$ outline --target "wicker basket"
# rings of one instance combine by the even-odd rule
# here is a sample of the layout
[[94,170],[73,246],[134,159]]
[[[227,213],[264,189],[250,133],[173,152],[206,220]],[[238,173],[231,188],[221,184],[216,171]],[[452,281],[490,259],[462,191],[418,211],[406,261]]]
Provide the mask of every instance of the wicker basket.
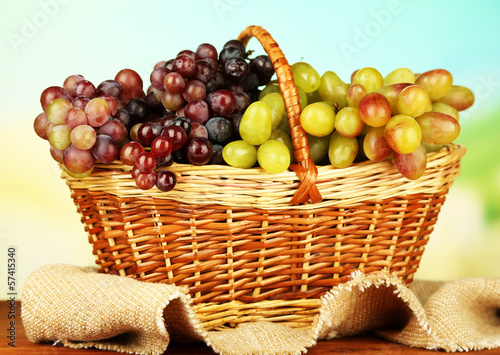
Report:
[[306,134],[299,124],[300,106],[290,67],[278,46],[266,30],[251,25],[238,37],[246,44],[253,35],[259,40],[273,62],[287,109],[297,164],[291,170],[278,174],[267,173],[259,168],[243,169],[215,165],[199,166],[176,164],[170,167],[178,179],[175,189],[167,193],[155,189],[144,191],[137,188],[130,174],[130,168],[118,162],[108,165],[97,165],[90,177],[79,180],[63,174],[89,236],[100,272],[122,275],[143,281],[168,283],[188,287],[197,314],[207,330],[236,325],[245,322],[264,319],[299,327],[310,326],[318,310],[319,297],[336,285],[345,282],[354,270],[370,273],[388,270],[409,284],[413,278],[447,192],[460,170],[460,160],[465,152],[465,147],[453,144],[428,156],[428,166],[424,175],[416,181],[406,180],[390,162],[363,162],[344,169],[335,169],[330,166],[316,167],[310,158]]

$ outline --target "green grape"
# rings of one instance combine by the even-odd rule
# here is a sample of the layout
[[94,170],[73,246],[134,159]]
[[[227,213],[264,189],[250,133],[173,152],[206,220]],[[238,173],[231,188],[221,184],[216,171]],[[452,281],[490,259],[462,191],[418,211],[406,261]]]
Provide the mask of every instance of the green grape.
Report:
[[361,118],[358,109],[353,107],[345,107],[336,114],[335,119],[335,130],[340,134],[345,137],[349,137],[351,138],[360,135],[364,128],[365,124]]
[[274,129],[276,130],[273,130],[269,139],[270,140],[277,140],[285,144],[289,150],[290,154],[290,162],[294,162],[295,161],[293,153],[294,151],[293,145],[291,139],[289,135],[283,131],[279,129]]
[[290,128],[288,118],[289,117],[285,114],[284,114],[281,119],[280,123],[276,129],[280,130],[284,132],[288,135],[290,135]]
[[257,160],[257,150],[255,146],[248,143],[242,140],[237,140],[229,143],[224,146],[222,154],[224,161],[229,165],[233,167],[240,168],[250,168],[256,164]]
[[431,144],[442,145],[451,143],[460,135],[460,124],[456,119],[449,115],[439,112],[434,112],[426,112],[415,119],[421,128],[422,136],[422,142]]
[[65,150],[71,143],[70,135],[72,130],[67,126],[62,124],[58,125],[52,127],[50,131],[48,136],[48,140],[51,146],[56,149],[61,150]]
[[277,140],[268,140],[259,147],[257,151],[257,160],[262,169],[268,172],[275,173],[279,173],[287,170],[290,164],[290,152],[288,147],[283,143]]
[[415,83],[415,75],[410,69],[406,68],[397,68],[388,74],[384,79],[384,84],[385,86],[398,83]]
[[311,93],[307,93],[307,102],[308,104],[316,102],[322,101],[322,99],[319,93],[319,90],[317,90]]
[[353,84],[359,84],[363,85],[368,92],[372,92],[380,90],[384,83],[384,79],[378,70],[370,67],[366,67],[357,71],[353,79]]
[[48,120],[55,125],[61,125],[65,124],[65,116],[67,111],[73,107],[71,103],[67,100],[62,98],[57,98],[52,101],[46,108],[45,112]]
[[240,121],[239,132],[242,139],[252,145],[260,145],[269,139],[272,131],[271,111],[268,105],[264,102],[256,101],[249,105],[245,111]]
[[363,150],[365,155],[369,160],[377,162],[382,161],[389,157],[391,155],[392,151],[391,147],[388,145],[384,135],[385,127],[371,127],[368,131],[364,137],[363,144]]
[[331,105],[325,102],[316,102],[305,107],[302,112],[300,116],[300,121],[301,125],[306,132],[310,134],[318,137],[322,137],[330,134],[334,130],[335,124],[335,112]]
[[440,99],[447,95],[451,88],[453,83],[453,79],[452,75],[449,71],[442,69],[435,69],[423,73],[419,75],[415,81],[415,84],[422,86],[427,92],[430,100],[435,101]]
[[425,148],[427,153],[429,153],[436,152],[442,149],[445,145],[439,145],[435,144],[423,143],[423,144]]
[[308,134],[308,140],[311,160],[316,164],[319,164],[325,161],[328,155],[329,144],[331,134],[323,137],[319,137],[313,136]]
[[349,166],[353,163],[357,156],[359,147],[357,138],[349,138],[341,136],[338,132],[333,132],[330,138],[329,146],[329,150],[328,154],[330,162],[335,168],[344,168]]
[[387,98],[382,94],[378,92],[369,92],[362,98],[359,104],[359,113],[360,117],[364,123],[373,127],[379,127],[384,126],[388,122],[391,117],[391,107],[389,102]]
[[327,101],[333,103],[335,107],[342,108],[347,106],[347,92],[349,88],[349,85],[345,83],[339,78],[337,74],[331,71],[327,71],[321,76],[320,85],[318,91],[322,101]]
[[302,110],[303,109],[309,104],[307,94],[304,89],[303,89],[298,85],[296,85],[298,91],[299,101]]
[[475,98],[474,93],[468,88],[463,86],[453,85],[447,94],[447,95],[437,101],[447,104],[455,108],[458,112],[465,110],[469,108],[474,104]]
[[258,100],[265,103],[270,107],[271,113],[271,117],[272,129],[276,129],[281,122],[283,114],[285,113],[285,109],[283,97],[280,93],[271,93]]
[[281,93],[280,90],[279,86],[278,84],[274,82],[270,82],[263,88],[259,94],[259,95],[258,99],[260,100],[265,96],[271,93]]
[[422,134],[420,126],[415,119],[407,115],[396,115],[389,120],[385,126],[384,135],[388,145],[396,152],[403,154],[410,154],[420,146],[422,139]]
[[410,85],[401,90],[401,91],[398,95],[396,102],[396,107],[398,114],[407,115],[413,117],[417,117],[427,111],[431,108],[431,102],[427,93],[424,88],[418,85]]
[[319,88],[321,80],[320,76],[316,70],[309,64],[304,62],[298,62],[291,65],[294,80],[295,84],[301,87],[306,93],[310,93],[315,91]]
[[407,154],[402,154],[395,152],[393,153],[393,157],[395,165],[399,172],[406,178],[411,180],[415,180],[421,177],[425,172],[426,167],[427,163],[427,153],[425,148],[423,144],[420,144],[418,148],[411,153]]
[[77,179],[82,179],[88,176],[93,172],[94,168],[94,166],[90,169],[85,172],[81,173],[76,173],[72,172],[66,168],[67,167],[63,165],[63,167],[66,173],[71,177]]
[[444,113],[453,117],[458,121],[460,120],[459,112],[453,107],[445,103],[441,102],[433,102],[432,105],[432,111]]
[[349,88],[346,94],[346,99],[347,105],[351,107],[358,108],[360,100],[367,94],[367,92],[363,85],[359,84],[352,84]]

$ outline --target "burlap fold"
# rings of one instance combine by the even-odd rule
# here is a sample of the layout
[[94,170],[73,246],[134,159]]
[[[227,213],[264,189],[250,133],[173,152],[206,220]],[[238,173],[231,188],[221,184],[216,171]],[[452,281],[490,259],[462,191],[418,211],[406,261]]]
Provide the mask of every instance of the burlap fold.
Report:
[[191,301],[186,289],[174,286],[142,282],[118,276],[99,274],[93,270],[67,265],[48,265],[35,270],[26,281],[22,298],[22,319],[29,340],[33,342],[60,342],[71,348],[96,348],[128,353],[147,354],[166,354],[170,338],[185,341],[204,341],[217,352],[224,355],[291,354],[303,354],[320,339],[342,337],[370,331],[386,339],[415,347],[444,350],[449,352],[496,348],[500,346],[500,278],[472,278],[449,282],[432,282],[416,281],[408,287],[394,276],[385,273],[366,275],[354,272],[350,281],[334,288],[322,298],[319,314],[310,328],[296,329],[270,322],[258,322],[243,324],[237,328],[218,331],[205,331],[191,307]]

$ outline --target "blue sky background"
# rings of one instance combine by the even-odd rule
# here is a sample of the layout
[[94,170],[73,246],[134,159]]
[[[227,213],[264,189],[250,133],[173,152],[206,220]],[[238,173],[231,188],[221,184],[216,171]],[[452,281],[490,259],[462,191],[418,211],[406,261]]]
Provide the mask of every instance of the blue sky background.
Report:
[[[9,245],[19,246],[20,282],[37,266],[54,262],[66,262],[85,265],[94,262],[87,239],[63,181],[58,178],[59,173],[49,154],[48,145],[33,133],[33,119],[41,112],[39,97],[44,88],[61,84],[70,74],[82,74],[96,85],[113,77],[122,68],[132,68],[141,75],[147,88],[150,73],[155,63],[173,57],[182,49],[195,49],[200,43],[210,42],[220,49],[226,41],[235,38],[248,25],[260,25],[267,29],[277,41],[291,63],[301,60],[311,63],[320,74],[328,70],[335,72],[346,82],[353,71],[365,66],[375,67],[384,75],[399,67],[407,67],[417,72],[443,67],[453,74],[455,83],[471,88],[476,93],[476,104],[461,117],[462,133],[458,140],[466,145],[469,151],[463,161],[463,171],[450,193],[417,275],[426,278],[446,279],[481,274],[500,275],[500,268],[496,262],[500,244],[500,161],[496,142],[500,132],[498,113],[500,106],[500,43],[500,1],[491,0],[461,1],[402,0],[356,1],[231,0],[135,1],[24,0],[20,2],[4,2],[0,16],[0,101],[0,149],[2,160],[0,180],[0,245],[3,251]],[[263,53],[258,41],[252,40],[248,48]],[[444,257],[448,258],[444,267],[434,267]]]

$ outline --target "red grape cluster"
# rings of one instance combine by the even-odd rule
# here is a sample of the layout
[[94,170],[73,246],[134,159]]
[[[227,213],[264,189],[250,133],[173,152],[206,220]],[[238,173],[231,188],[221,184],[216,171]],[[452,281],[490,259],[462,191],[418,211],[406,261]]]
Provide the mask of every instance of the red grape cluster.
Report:
[[197,165],[212,164],[225,164],[221,154],[225,144],[239,138],[239,123],[246,108],[258,98],[261,86],[268,84],[275,71],[268,55],[260,55],[250,60],[243,44],[236,40],[229,40],[219,53],[210,43],[202,43],[195,51],[187,50],[180,51],[175,58],[157,63],[150,75],[151,84],[145,94],[141,77],[132,69],[125,69],[119,72],[113,80],[107,80],[96,86],[81,75],[70,75],[61,86],[51,86],[43,91],[40,99],[43,111],[35,120],[34,129],[38,136],[49,141],[51,154],[54,159],[63,165],[68,174],[77,178],[83,178],[91,173],[96,162],[108,164],[118,159],[124,164],[132,167],[131,173],[139,189],[149,189],[155,186],[162,191],[170,191],[176,185],[176,176],[166,168],[175,162]]

